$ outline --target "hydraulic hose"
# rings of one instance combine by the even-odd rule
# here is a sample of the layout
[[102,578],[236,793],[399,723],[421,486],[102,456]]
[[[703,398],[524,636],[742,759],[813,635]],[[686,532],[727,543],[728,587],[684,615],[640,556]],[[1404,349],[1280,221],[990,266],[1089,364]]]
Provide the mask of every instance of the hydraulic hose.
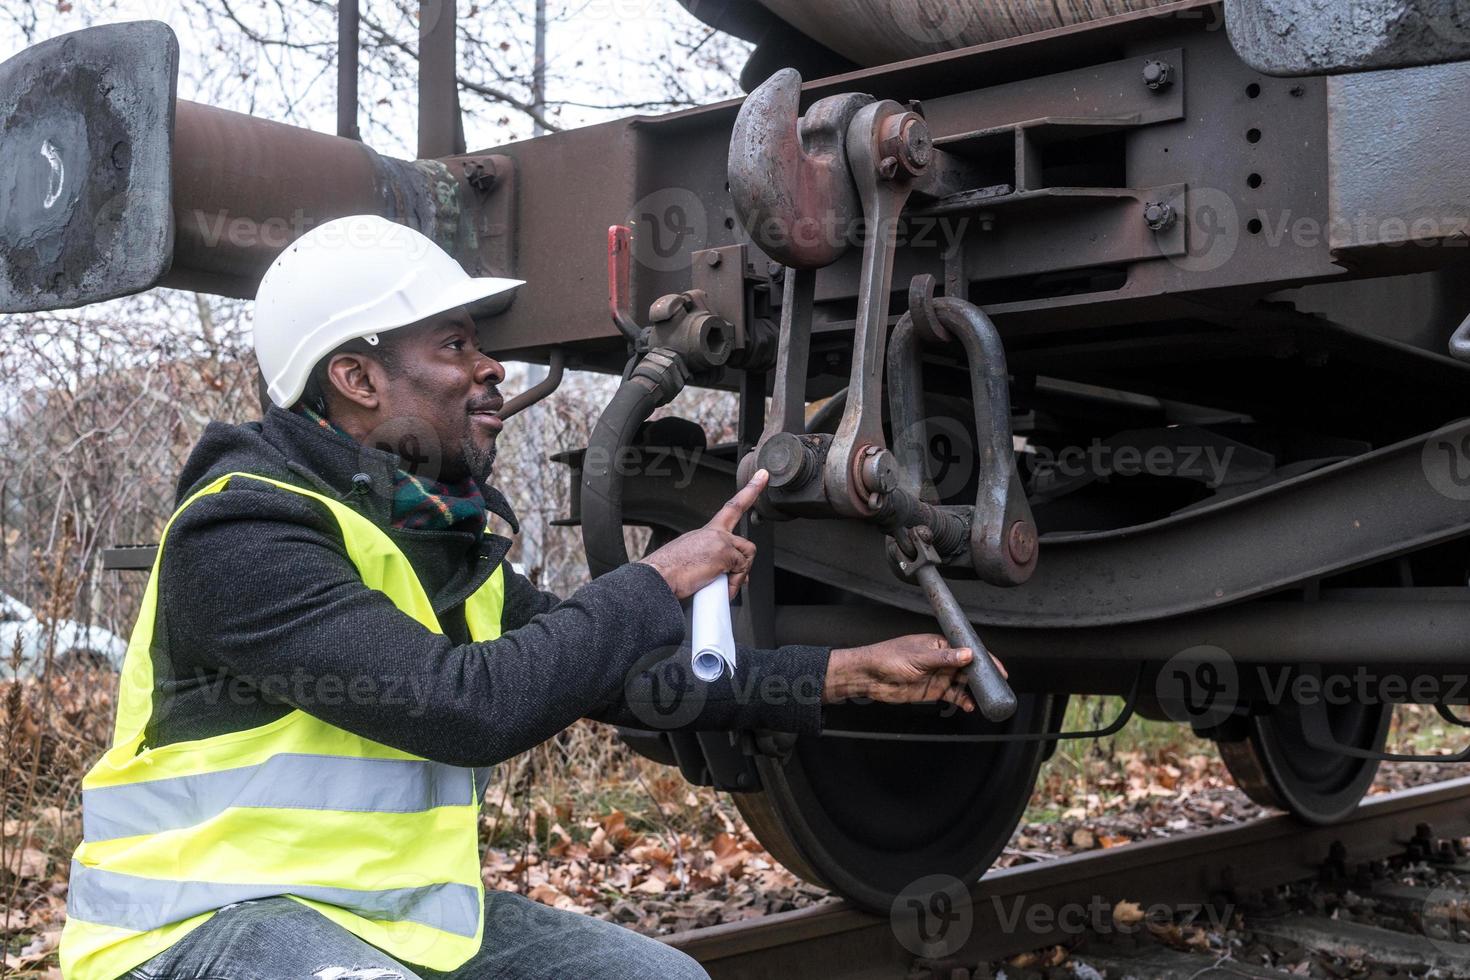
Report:
[[682,358],[672,348],[655,348],[642,358],[627,380],[622,383],[593,428],[583,460],[580,504],[582,535],[591,576],[597,577],[629,561],[623,535],[623,475],[631,457],[628,450],[638,430],[655,409],[673,399],[687,383],[688,373]]

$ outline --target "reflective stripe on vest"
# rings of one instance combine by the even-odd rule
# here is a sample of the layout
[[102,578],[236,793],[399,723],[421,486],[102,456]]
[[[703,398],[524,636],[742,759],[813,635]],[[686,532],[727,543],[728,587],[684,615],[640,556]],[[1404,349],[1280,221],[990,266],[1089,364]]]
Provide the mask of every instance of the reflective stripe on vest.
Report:
[[162,880],[133,876],[83,866],[73,860],[68,890],[68,912],[83,920],[101,922],[142,933],[237,902],[289,894],[355,910],[360,915],[374,920],[416,922],[463,936],[475,937],[481,920],[480,889],[458,883],[443,883],[413,888],[366,890],[294,884],[248,884]]
[[[454,970],[480,949],[484,901],[477,836],[478,809],[490,772],[436,763],[347,732],[297,709],[258,728],[154,748],[143,744],[155,689],[152,656],[159,570],[171,523],[194,501],[224,489],[231,478],[251,478],[315,500],[335,517],[348,555],[365,583],[432,632],[443,632],[409,561],[382,530],[341,502],[292,485],[240,472],[216,480],[185,501],[166,526],[121,673],[113,746],[83,779],[83,840],[73,859],[61,958],[67,980],[112,980],[177,942],[225,905],[281,895],[302,902],[397,959],[442,971]],[[504,593],[503,573],[499,568],[465,603],[466,626],[476,642],[499,637]]]
[[474,804],[474,786],[464,779],[464,769],[423,760],[355,758],[282,753],[254,766],[83,790],[83,838],[89,842],[156,833],[201,823],[232,807],[333,809],[347,811],[411,812],[441,806]]

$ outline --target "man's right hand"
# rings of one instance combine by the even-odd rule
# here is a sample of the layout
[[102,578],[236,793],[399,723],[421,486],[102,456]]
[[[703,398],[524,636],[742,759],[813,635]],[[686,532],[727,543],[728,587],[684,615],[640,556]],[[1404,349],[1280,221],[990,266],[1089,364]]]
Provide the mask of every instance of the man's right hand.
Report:
[[765,469],[756,472],[748,484],[729,500],[705,527],[685,534],[639,560],[657,570],[679,600],[687,599],[721,574],[729,574],[730,598],[735,597],[749,572],[756,552],[755,544],[733,533],[737,523],[754,504],[767,484],[769,476]]

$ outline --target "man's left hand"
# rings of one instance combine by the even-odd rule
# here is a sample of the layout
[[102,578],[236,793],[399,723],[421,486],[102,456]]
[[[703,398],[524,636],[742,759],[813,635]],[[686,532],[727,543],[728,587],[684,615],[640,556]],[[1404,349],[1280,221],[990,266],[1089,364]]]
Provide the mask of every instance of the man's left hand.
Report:
[[[861,697],[889,703],[948,702],[970,713],[976,707],[960,672],[973,661],[973,651],[965,648],[951,648],[943,636],[931,634],[905,636],[863,647],[834,649],[829,660],[823,698],[826,703]],[[1005,674],[999,660],[995,660],[997,667]]]

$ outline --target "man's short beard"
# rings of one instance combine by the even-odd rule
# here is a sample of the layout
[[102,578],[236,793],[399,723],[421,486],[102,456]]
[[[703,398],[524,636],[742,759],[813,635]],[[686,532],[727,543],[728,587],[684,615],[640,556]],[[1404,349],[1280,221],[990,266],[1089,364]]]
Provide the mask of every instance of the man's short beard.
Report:
[[462,444],[462,456],[467,474],[473,477],[481,483],[488,483],[497,455],[497,449],[493,446],[487,449],[482,448],[474,442],[473,438],[466,437]]

